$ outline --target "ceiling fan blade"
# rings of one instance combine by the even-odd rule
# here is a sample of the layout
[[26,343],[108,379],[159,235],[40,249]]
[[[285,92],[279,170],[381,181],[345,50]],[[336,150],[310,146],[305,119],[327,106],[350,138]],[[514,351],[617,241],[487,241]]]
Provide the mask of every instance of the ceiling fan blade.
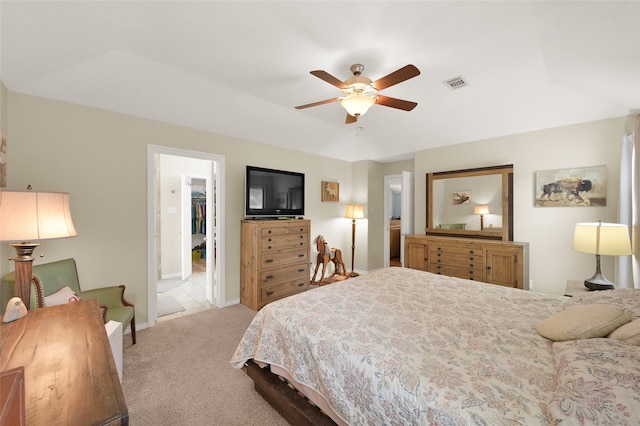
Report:
[[407,111],[411,111],[417,106],[417,102],[403,100],[385,96],[379,94],[376,103],[385,106]]
[[420,71],[413,65],[409,64],[404,67],[393,72],[384,77],[381,78],[372,83],[373,87],[378,90],[382,90],[389,87],[402,82],[409,79],[420,75]]
[[339,100],[339,98],[330,98],[332,99],[327,99],[325,100],[307,104],[294,107],[297,109],[303,109],[307,108],[321,105],[330,103],[335,102]]
[[347,113],[346,117],[345,124],[349,124],[357,122],[358,118]]
[[321,70],[316,70],[309,72],[313,75],[337,87],[341,89],[348,89],[350,86],[325,71]]

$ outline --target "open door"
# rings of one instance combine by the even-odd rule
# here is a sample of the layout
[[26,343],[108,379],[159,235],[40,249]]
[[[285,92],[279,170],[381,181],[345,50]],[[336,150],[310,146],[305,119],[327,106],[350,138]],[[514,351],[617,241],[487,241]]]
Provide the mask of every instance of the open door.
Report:
[[402,264],[404,267],[404,254],[405,236],[414,234],[414,193],[415,187],[414,174],[410,172],[402,171],[401,198],[401,219],[400,258]]
[[182,246],[181,255],[182,262],[181,271],[181,278],[184,280],[192,275],[192,258],[191,235],[192,219],[191,215],[192,210],[191,205],[191,177],[187,175],[181,175],[181,210],[182,214],[181,219],[181,248]]

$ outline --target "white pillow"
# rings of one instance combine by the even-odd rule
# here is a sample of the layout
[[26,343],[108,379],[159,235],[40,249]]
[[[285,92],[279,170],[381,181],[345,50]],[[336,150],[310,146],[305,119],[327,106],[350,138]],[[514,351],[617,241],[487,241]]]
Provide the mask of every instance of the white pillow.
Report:
[[619,327],[631,321],[632,317],[630,313],[624,309],[612,305],[598,304],[573,305],[545,319],[539,323],[536,329],[540,335],[554,341],[563,341],[604,337],[608,335]]
[[622,342],[627,344],[636,345],[640,346],[640,317],[628,323],[623,325],[612,332],[608,337],[612,339],[618,340]]
[[68,303],[73,302],[79,301],[82,299],[69,287],[67,286],[44,298],[45,306],[54,306]]

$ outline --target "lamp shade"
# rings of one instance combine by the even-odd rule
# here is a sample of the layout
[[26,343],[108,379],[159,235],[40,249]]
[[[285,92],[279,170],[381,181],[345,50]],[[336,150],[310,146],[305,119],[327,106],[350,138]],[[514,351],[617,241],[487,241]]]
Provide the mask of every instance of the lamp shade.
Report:
[[351,116],[358,117],[364,115],[373,104],[375,103],[376,99],[359,92],[356,92],[341,100],[341,105]]
[[27,241],[60,238],[76,236],[77,232],[72,221],[69,204],[69,197],[68,193],[21,191],[0,191],[0,241]]
[[595,222],[593,223],[577,223],[575,229],[573,246],[576,251],[600,255],[604,255],[623,256],[632,254],[631,249],[628,226],[620,224]]
[[354,219],[364,219],[364,206],[361,204],[347,204],[346,207],[345,218]]
[[488,205],[476,205],[474,208],[474,214],[479,215],[485,215],[490,213]]

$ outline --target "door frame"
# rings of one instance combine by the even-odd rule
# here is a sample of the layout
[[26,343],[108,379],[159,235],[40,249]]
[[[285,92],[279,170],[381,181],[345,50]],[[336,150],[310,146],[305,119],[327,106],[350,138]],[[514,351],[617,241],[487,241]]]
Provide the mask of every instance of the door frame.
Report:
[[[223,307],[225,298],[225,262],[224,255],[225,251],[224,200],[225,157],[221,155],[148,144],[147,149],[147,278],[148,295],[147,312],[148,326],[154,326],[157,319],[157,282],[158,242],[157,237],[158,233],[157,210],[158,200],[157,196],[158,184],[156,177],[157,162],[160,155],[169,155],[211,161],[210,176],[207,176],[207,204],[216,208],[207,208],[207,230],[212,229],[211,233],[215,236],[216,268],[213,267],[213,251],[211,256],[207,256],[207,295],[212,294],[216,307]],[[214,179],[216,192],[215,197],[210,189],[214,187]]]

